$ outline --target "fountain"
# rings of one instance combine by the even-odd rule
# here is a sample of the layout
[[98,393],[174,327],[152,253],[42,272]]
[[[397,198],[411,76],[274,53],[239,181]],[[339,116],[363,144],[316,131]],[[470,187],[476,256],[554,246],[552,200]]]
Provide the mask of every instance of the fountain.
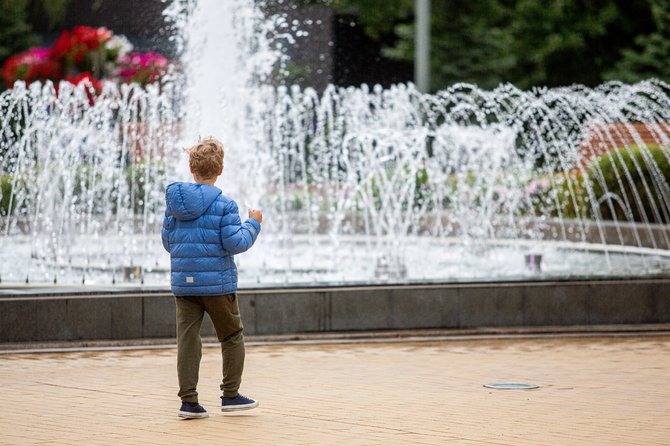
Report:
[[609,83],[593,89],[578,86],[522,91],[508,84],[486,92],[472,85],[458,84],[436,94],[423,94],[410,84],[383,88],[329,86],[324,92],[271,84],[296,27],[280,16],[267,17],[252,0],[172,2],[167,11],[184,49],[184,77],[149,87],[107,85],[92,104],[84,86],[18,85],[0,95],[2,126],[0,130],[0,277],[2,283],[169,286],[169,259],[159,243],[165,185],[189,177],[181,149],[201,136],[219,136],[226,148],[226,170],[219,186],[237,200],[243,213],[249,205],[265,210],[264,233],[252,251],[238,258],[241,287],[536,280],[586,278],[667,276],[670,269],[670,191],[667,165],[670,161],[670,85],[652,80],[633,85]]

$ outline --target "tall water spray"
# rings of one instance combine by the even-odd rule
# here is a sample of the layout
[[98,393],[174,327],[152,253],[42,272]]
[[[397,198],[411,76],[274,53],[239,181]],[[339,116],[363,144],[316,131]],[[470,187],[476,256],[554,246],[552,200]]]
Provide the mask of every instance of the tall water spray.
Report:
[[[577,86],[523,91],[505,84],[490,92],[463,83],[433,95],[419,93],[412,84],[383,88],[329,86],[325,91],[273,85],[283,59],[282,46],[289,45],[298,29],[282,15],[267,16],[262,6],[251,0],[186,0],[172,2],[166,13],[179,31],[183,77],[162,86],[107,88],[92,104],[85,90],[63,84],[57,95],[52,85],[17,86],[1,95],[2,127],[0,174],[4,183],[1,228],[0,277],[5,281],[37,281],[117,283],[139,275],[147,283],[167,285],[167,258],[158,240],[164,186],[171,180],[189,178],[182,148],[207,135],[221,138],[226,149],[225,170],[219,186],[246,210],[246,204],[262,207],[267,220],[256,248],[238,259],[242,285],[483,280],[666,274],[670,269],[670,191],[667,174],[670,161],[670,85],[654,80],[633,85],[611,83],[592,89]],[[524,259],[543,257],[542,264],[524,264]]]

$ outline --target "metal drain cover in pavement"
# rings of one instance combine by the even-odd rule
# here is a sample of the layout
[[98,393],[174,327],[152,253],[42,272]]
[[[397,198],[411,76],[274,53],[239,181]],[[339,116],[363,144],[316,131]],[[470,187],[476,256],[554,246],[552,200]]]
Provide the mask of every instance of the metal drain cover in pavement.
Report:
[[484,387],[488,388],[497,389],[512,390],[516,390],[535,389],[540,387],[534,384],[514,383],[493,383],[489,384],[485,384]]

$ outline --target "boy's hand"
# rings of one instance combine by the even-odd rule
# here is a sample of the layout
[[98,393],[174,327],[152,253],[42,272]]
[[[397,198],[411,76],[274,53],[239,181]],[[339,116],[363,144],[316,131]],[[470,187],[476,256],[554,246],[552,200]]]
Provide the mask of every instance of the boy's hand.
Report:
[[249,209],[249,217],[254,219],[261,223],[262,223],[263,216],[262,218],[262,212],[259,210],[253,209]]

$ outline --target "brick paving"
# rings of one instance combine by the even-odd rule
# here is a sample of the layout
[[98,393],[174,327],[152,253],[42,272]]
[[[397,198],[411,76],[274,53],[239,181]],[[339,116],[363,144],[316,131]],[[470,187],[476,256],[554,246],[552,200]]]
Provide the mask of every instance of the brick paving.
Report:
[[[503,339],[325,345],[265,345],[248,347],[243,392],[260,400],[260,408],[233,416],[218,411],[220,357],[217,348],[205,348],[201,370],[200,401],[210,412],[210,419],[185,421],[177,418],[175,355],[174,349],[0,355],[0,445],[58,444],[105,445],[415,445],[670,445],[670,336],[636,337]],[[528,382],[542,386],[537,390],[507,391],[485,389],[482,384],[501,381]]]

